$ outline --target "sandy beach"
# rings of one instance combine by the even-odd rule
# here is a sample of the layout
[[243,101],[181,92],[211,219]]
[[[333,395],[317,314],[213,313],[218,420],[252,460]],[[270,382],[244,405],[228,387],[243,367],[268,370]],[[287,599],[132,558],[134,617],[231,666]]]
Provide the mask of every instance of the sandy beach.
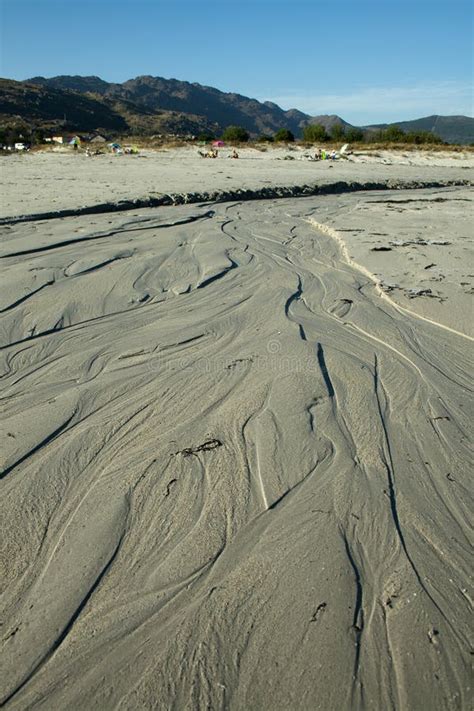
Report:
[[[1,157],[1,351],[2,469],[0,476],[0,619],[1,623],[0,702],[8,709],[100,709],[330,711],[395,710],[469,711],[472,702],[470,557],[472,495],[469,485],[473,333],[472,188],[474,160],[468,152],[355,154],[346,161],[309,161],[305,150],[242,151],[239,160],[199,158],[195,149],[183,148],[134,156],[96,156],[50,153]],[[296,197],[220,200],[222,192],[305,187],[329,193]],[[185,201],[192,203],[81,213],[85,207],[170,195]],[[69,216],[30,217],[62,210],[77,211]]]
[[138,156],[105,154],[89,158],[83,153],[76,154],[66,148],[59,148],[55,151],[13,155],[2,159],[0,174],[1,216],[17,215],[88,206],[101,203],[173,194],[182,195],[198,192],[269,189],[279,186],[291,187],[316,184],[322,186],[336,183],[413,182],[417,183],[472,180],[474,161],[472,152],[429,152],[425,151],[393,152],[386,151],[370,152],[357,151],[346,160],[334,161],[309,161],[315,151],[294,146],[258,150],[250,147],[239,149],[239,161],[226,158],[232,153],[231,148],[220,149],[218,160],[201,159],[197,147],[190,146],[157,151],[141,151]]

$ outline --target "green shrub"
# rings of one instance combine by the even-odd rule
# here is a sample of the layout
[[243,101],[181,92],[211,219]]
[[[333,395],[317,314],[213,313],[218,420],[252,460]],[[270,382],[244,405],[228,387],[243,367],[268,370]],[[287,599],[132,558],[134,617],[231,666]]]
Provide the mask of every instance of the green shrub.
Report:
[[343,125],[341,124],[335,124],[331,127],[330,132],[330,136],[333,141],[339,141],[345,138],[345,130]]
[[385,141],[390,142],[401,142],[405,140],[406,135],[404,131],[400,127],[396,125],[392,125],[383,131],[382,132]]
[[325,141],[328,139],[328,135],[324,126],[320,124],[311,124],[306,126],[303,130],[303,138],[305,142],[311,143]]
[[293,133],[289,129],[281,128],[274,135],[273,140],[276,142],[294,142],[295,138]]
[[228,126],[224,131],[222,135],[223,140],[231,143],[236,142],[238,143],[243,142],[247,142],[249,139],[249,133],[243,128],[239,126]]
[[369,142],[386,143],[397,143],[421,145],[424,144],[442,144],[443,140],[437,135],[429,131],[423,130],[405,132],[398,125],[393,125],[381,130],[371,132],[367,134],[366,138]]
[[404,134],[404,141],[408,143],[413,143],[418,145],[425,144],[442,144],[443,140],[437,135],[429,131],[423,130],[413,131]]
[[22,128],[14,126],[2,126],[0,129],[0,144],[4,144],[11,145],[17,142],[24,142],[29,136],[29,132]]
[[215,139],[215,135],[208,131],[203,131],[197,136],[197,140],[201,142],[207,142],[211,141]]
[[364,140],[364,130],[354,127],[350,127],[345,131],[345,135],[344,137],[347,142],[360,142]]

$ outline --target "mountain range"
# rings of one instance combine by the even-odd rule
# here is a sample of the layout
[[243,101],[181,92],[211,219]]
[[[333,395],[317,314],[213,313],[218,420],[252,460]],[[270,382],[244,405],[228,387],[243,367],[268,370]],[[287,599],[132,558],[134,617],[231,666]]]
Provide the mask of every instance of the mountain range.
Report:
[[[466,116],[458,115],[448,116],[432,115],[430,116],[409,121],[402,121],[395,123],[404,131],[428,131],[437,135],[445,141],[449,143],[470,144],[474,143],[474,119]],[[382,129],[386,128],[391,124],[380,124],[367,127],[371,129]]]
[[[0,79],[0,125],[23,124],[29,127],[84,131],[99,131],[116,134],[198,134],[204,132],[218,134],[228,125],[240,125],[253,136],[273,134],[281,128],[289,128],[298,138],[307,124],[321,123],[327,130],[337,123],[347,128],[352,126],[337,115],[312,116],[296,109],[284,110],[270,101],[263,102],[235,93],[228,93],[195,83],[150,76],[140,76],[121,83],[112,83],[95,76],[66,76],[48,78],[34,77],[23,82]],[[447,142],[474,143],[474,119],[463,116],[431,116],[411,121],[396,122],[404,131],[421,130],[431,131]],[[364,126],[367,131],[385,128],[391,124]]]

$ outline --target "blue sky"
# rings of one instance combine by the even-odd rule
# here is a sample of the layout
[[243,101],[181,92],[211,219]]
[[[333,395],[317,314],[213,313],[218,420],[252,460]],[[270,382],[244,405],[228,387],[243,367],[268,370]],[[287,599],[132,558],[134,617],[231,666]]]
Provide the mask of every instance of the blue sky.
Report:
[[0,0],[1,14],[0,76],[21,80],[36,75],[51,76],[62,74],[97,75],[109,81],[123,81],[141,74],[147,74],[196,82],[263,100],[272,100],[286,109],[294,107],[312,114],[337,113],[351,123],[360,124],[416,118],[434,113],[473,115],[473,2],[466,0],[255,0],[33,0]]

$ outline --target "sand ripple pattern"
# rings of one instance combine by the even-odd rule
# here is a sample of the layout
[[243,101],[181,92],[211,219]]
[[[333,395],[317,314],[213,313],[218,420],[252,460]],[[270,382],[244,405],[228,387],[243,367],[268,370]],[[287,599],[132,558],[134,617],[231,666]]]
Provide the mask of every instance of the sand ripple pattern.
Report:
[[1,596],[1,698],[7,709],[216,709],[467,710],[470,705],[468,554],[470,549],[468,513],[469,340],[396,307],[350,262],[310,199],[182,206],[5,226],[0,257],[4,276],[0,307],[3,465],[0,484]]

